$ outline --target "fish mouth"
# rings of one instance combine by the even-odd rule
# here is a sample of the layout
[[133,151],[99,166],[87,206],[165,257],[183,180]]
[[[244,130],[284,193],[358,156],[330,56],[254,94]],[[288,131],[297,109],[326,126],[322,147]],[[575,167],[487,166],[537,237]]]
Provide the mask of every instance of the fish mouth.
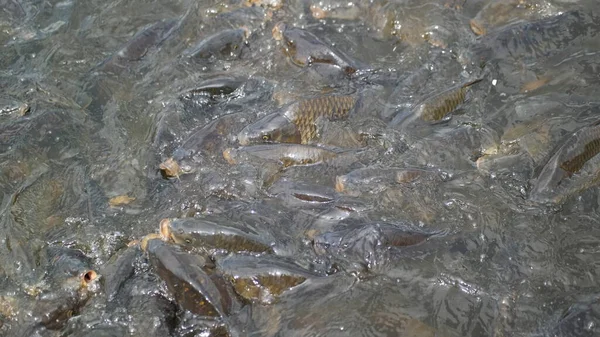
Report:
[[165,241],[168,241],[171,236],[171,231],[170,227],[171,223],[170,219],[166,218],[162,220],[161,219],[160,226],[159,224],[161,238]]

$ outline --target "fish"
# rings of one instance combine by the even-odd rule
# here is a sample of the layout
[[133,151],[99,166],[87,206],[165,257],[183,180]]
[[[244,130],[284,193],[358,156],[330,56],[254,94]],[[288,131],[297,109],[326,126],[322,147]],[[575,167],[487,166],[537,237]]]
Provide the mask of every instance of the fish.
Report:
[[401,124],[404,125],[419,120],[432,123],[443,120],[446,116],[454,111],[462,104],[466,101],[468,91],[471,86],[482,81],[484,79],[477,79],[461,85],[457,87],[451,88],[437,94],[432,97],[425,99],[422,103],[418,104],[408,113],[400,113],[392,120],[391,125],[397,125]]
[[259,143],[285,143],[308,144],[318,138],[317,120],[320,118],[325,118],[332,121],[347,119],[355,105],[356,101],[355,97],[348,95],[331,95],[302,100],[289,104],[277,111],[264,117],[252,124],[244,128],[237,136],[240,145],[249,145]]
[[178,27],[179,20],[173,19],[159,21],[143,28],[128,42],[117,52],[112,56],[100,64],[99,68],[105,71],[113,72],[118,74],[125,68],[129,67],[131,63],[142,60],[146,55],[150,49],[159,47]]
[[600,120],[590,125],[581,128],[565,141],[544,166],[534,182],[529,196],[531,200],[542,203],[557,204],[569,197],[596,185],[600,182],[600,156],[597,156],[600,151]]
[[315,35],[305,30],[290,26],[283,22],[278,22],[271,31],[274,39],[283,43],[283,52],[294,65],[301,67],[307,67],[316,64],[328,65],[338,68],[347,75],[353,75],[361,66],[354,60],[322,41]]
[[254,162],[258,160],[260,162],[275,162],[284,168],[292,166],[317,164],[326,160],[334,158],[339,154],[335,151],[323,148],[306,145],[292,144],[277,144],[273,145],[256,145],[244,147],[227,149],[223,153],[225,160],[232,165],[244,162]]
[[246,300],[258,302],[262,304],[273,304],[279,296],[285,292],[301,284],[309,279],[320,277],[320,275],[305,270],[299,266],[280,257],[268,255],[258,257],[237,255],[231,255],[217,261],[217,268],[229,277],[237,293]]
[[596,35],[600,32],[600,23],[595,15],[579,10],[562,12],[557,15],[543,18],[532,22],[527,21],[516,23],[494,31],[482,36],[472,50],[475,57],[474,62],[479,63],[499,60],[516,59],[529,62],[544,57],[548,57],[556,54],[571,46],[582,48],[593,45],[597,39]]
[[407,184],[415,181],[423,176],[427,176],[427,179],[434,180],[440,179],[439,174],[431,170],[415,168],[389,168],[365,167],[353,171],[341,176],[337,176],[335,187],[336,191],[342,193],[353,196],[358,196],[362,194],[372,194],[376,195],[387,188],[396,184]]
[[204,251],[209,250],[225,250],[229,252],[248,252],[257,253],[272,252],[271,245],[256,234],[248,233],[236,228],[224,226],[218,224],[204,219],[188,218],[190,219],[163,219],[160,224],[160,231],[163,238],[172,241],[189,249],[196,249]]
[[150,239],[143,248],[148,254],[150,262],[160,277],[165,281],[168,289],[182,308],[198,315],[219,318],[227,317],[231,313],[237,311],[240,305],[223,281],[218,275],[208,273],[203,270],[206,260],[202,257],[182,251],[177,247],[158,239]]
[[243,27],[241,28],[225,30],[209,36],[201,41],[196,45],[184,51],[182,55],[192,58],[209,58],[213,56],[217,58],[230,59],[239,58],[243,49],[247,42],[250,32],[248,28]]

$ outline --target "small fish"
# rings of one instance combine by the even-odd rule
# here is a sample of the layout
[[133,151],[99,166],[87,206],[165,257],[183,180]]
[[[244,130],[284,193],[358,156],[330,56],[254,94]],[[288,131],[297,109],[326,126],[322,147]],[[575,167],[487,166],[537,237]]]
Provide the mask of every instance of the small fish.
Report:
[[483,80],[481,79],[477,79],[462,85],[446,90],[432,97],[425,100],[414,108],[409,114],[403,113],[396,116],[392,122],[392,125],[404,124],[412,122],[418,119],[427,122],[436,122],[444,119],[447,115],[456,110],[459,106],[465,102],[467,93],[471,86]]
[[243,129],[238,135],[238,140],[241,145],[248,145],[258,143],[267,143],[271,142],[286,143],[307,144],[318,138],[318,130],[316,122],[318,118],[326,118],[329,120],[338,120],[347,119],[357,100],[353,96],[337,95],[332,95],[304,100],[292,103],[272,114],[270,114]]
[[530,199],[540,202],[551,203],[559,203],[567,197],[582,191],[598,183],[600,176],[600,157],[597,156],[600,151],[600,121],[582,128],[576,132],[560,147],[546,164],[537,178],[530,193]]

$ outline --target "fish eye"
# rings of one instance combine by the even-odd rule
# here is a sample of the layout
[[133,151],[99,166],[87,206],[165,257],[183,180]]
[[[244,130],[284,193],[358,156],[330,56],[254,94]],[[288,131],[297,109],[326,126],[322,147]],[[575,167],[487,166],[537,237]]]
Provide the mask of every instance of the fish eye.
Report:
[[270,135],[266,134],[262,136],[262,138],[265,142],[266,141],[270,140]]

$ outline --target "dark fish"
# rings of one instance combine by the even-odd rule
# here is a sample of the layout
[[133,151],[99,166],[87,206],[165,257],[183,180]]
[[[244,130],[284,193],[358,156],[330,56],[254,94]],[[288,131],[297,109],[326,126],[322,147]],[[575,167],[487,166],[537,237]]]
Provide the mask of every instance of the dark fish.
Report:
[[289,26],[283,22],[279,22],[275,26],[272,31],[274,39],[282,41],[284,54],[296,65],[301,67],[305,67],[316,64],[320,64],[327,65],[338,68],[344,73],[348,75],[354,74],[359,68],[356,61],[351,60],[349,57],[329,46],[312,33],[299,28]]
[[150,49],[158,47],[161,43],[167,39],[177,27],[178,19],[170,19],[157,22],[140,30],[126,45],[101,65],[101,69],[118,73],[121,69],[126,68],[133,62],[142,60]]
[[409,114],[401,113],[392,120],[392,125],[405,124],[412,122],[417,119],[428,122],[434,122],[442,120],[444,118],[450,113],[456,110],[459,106],[465,102],[466,96],[469,89],[472,85],[482,81],[482,79],[478,79],[456,87],[446,90],[432,97],[428,98],[424,101],[416,106]]
[[310,272],[293,263],[274,256],[262,256],[261,257],[233,255],[217,261],[217,268],[224,274],[228,276],[238,294],[243,298],[250,301],[255,301],[265,304],[271,304],[282,294],[286,291],[310,279],[321,276]]
[[247,42],[247,39],[250,33],[247,28],[239,28],[235,29],[225,30],[210,36],[201,41],[195,46],[183,52],[185,56],[197,58],[208,58],[213,57],[227,59],[239,58],[244,47]]
[[600,121],[582,128],[573,134],[555,153],[545,165],[535,181],[530,194],[530,199],[540,202],[558,203],[570,196],[598,184],[600,176],[600,162],[597,154],[600,153]]
[[228,252],[250,252],[254,253],[273,252],[269,242],[265,242],[260,236],[231,227],[223,226],[207,220],[192,218],[186,219],[165,219],[160,222],[160,230],[163,237],[173,240],[176,243],[190,249],[194,249],[209,252],[215,250],[224,250]]
[[235,298],[228,290],[222,279],[215,274],[209,275],[202,269],[206,261],[199,256],[181,251],[176,247],[157,239],[151,239],[143,246],[149,255],[151,263],[160,277],[165,281],[169,290],[179,305],[184,309],[201,316],[216,317],[224,318],[233,312],[239,309],[239,304]]
[[320,147],[316,147],[307,145],[291,144],[275,144],[271,145],[258,145],[242,147],[235,149],[228,149],[224,151],[223,156],[231,165],[243,162],[251,162],[262,161],[278,163],[280,166],[285,167],[301,165],[310,165],[319,163],[336,157],[339,153]]
[[283,108],[279,111],[266,116],[243,129],[238,135],[238,139],[241,145],[250,145],[250,144],[271,142],[305,144],[309,143],[318,137],[318,132],[316,123],[318,118],[325,118],[329,120],[336,120],[347,119],[357,100],[352,96],[338,96],[332,95],[295,102]]

